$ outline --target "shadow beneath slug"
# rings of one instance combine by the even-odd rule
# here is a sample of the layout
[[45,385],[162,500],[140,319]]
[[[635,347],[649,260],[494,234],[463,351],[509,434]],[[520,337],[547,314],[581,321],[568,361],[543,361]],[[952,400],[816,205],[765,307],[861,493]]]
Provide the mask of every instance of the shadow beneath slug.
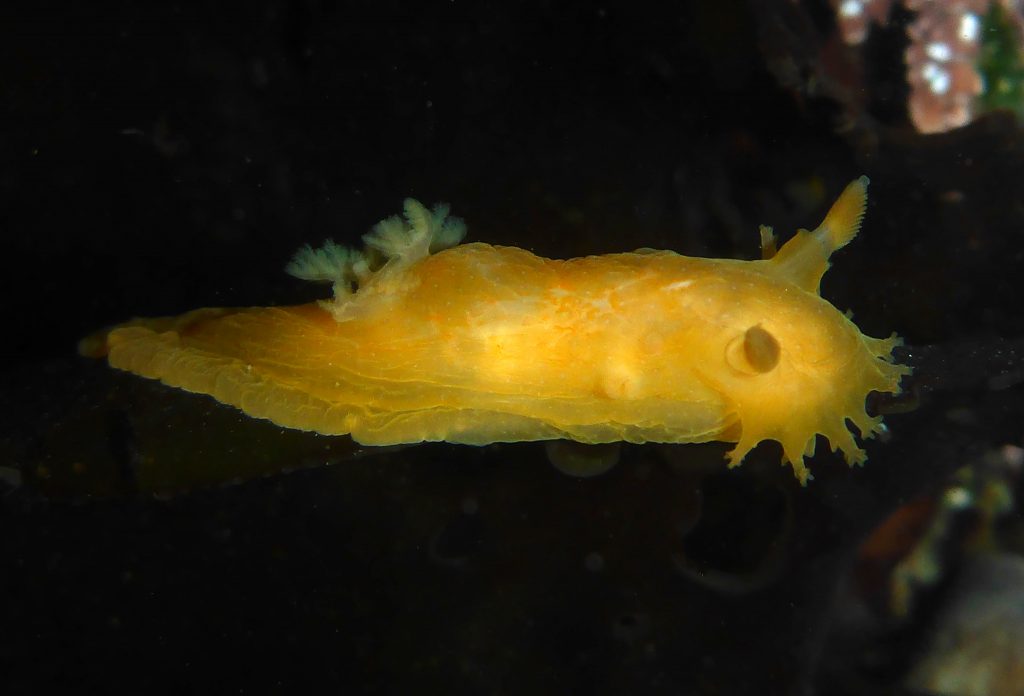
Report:
[[784,569],[793,530],[794,514],[792,496],[800,494],[789,487],[780,485],[751,476],[736,477],[725,472],[706,477],[700,484],[701,513],[693,527],[686,532],[679,552],[673,555],[674,568],[687,579],[724,594],[744,594],[758,590],[777,580]]

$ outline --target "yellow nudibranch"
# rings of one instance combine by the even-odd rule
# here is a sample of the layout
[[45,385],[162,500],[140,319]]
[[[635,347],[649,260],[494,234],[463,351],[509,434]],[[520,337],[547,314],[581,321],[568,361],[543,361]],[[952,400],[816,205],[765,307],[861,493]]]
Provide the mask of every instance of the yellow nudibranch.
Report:
[[334,244],[300,250],[286,270],[301,279],[333,282],[333,299],[300,306],[234,309],[199,309],[177,317],[135,320],[82,341],[82,354],[108,357],[112,366],[216,399],[282,426],[332,435],[348,434],[364,446],[439,441],[468,444],[565,439],[586,443],[633,442],[690,443],[716,441],[737,442],[727,457],[734,467],[763,439],[777,440],[801,483],[810,477],[803,459],[813,454],[819,433],[853,465],[866,460],[847,423],[867,438],[883,429],[881,418],[867,415],[864,404],[869,391],[898,392],[900,377],[911,369],[893,362],[891,352],[900,340],[865,337],[851,320],[819,296],[819,285],[832,253],[854,239],[865,211],[867,177],[851,182],[816,231],[800,231],[776,253],[772,230],[761,227],[764,260],[697,259],[652,249],[563,260],[544,259],[522,249],[478,243],[460,244],[466,228],[440,204],[430,211],[413,199],[405,200],[405,218],[386,218],[364,237],[365,249],[357,252]]

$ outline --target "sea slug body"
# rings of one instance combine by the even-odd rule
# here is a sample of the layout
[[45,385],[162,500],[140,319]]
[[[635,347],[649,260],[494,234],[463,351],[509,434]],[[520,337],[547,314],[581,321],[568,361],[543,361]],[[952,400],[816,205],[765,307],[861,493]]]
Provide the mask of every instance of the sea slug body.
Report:
[[387,218],[364,237],[366,248],[359,252],[333,244],[300,250],[287,270],[300,278],[333,283],[333,299],[302,306],[236,309],[199,309],[178,317],[135,320],[81,342],[80,351],[93,356],[107,355],[112,366],[216,399],[286,427],[350,436],[366,446],[436,441],[480,445],[502,441],[569,439],[583,443],[736,441],[727,458],[734,467],[763,439],[777,440],[801,483],[810,477],[803,459],[813,454],[819,433],[853,465],[866,460],[847,422],[865,439],[881,429],[881,419],[865,413],[865,399],[870,391],[898,392],[900,377],[911,371],[891,358],[898,338],[872,339],[818,293],[832,253],[854,239],[866,205],[867,177],[851,182],[816,231],[800,231],[775,253],[774,234],[762,227],[763,260],[696,259],[653,249],[564,260],[545,259],[519,248],[460,243],[466,228],[441,205],[431,210],[408,198],[404,217]]

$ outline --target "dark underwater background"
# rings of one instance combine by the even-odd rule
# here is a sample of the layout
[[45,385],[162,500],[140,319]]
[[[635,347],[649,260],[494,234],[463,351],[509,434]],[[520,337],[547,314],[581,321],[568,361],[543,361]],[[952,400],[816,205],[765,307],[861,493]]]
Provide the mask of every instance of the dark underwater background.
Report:
[[[0,693],[60,693],[823,694],[1024,693],[1024,529],[1019,510],[1024,440],[1024,144],[1020,21],[1009,2],[967,3],[985,19],[976,61],[986,80],[966,125],[923,134],[909,112],[908,49],[929,2],[893,2],[860,43],[845,42],[838,19],[845,4],[806,0],[697,0],[693,2],[351,2],[260,0],[248,3],[29,3],[0,9],[0,220],[4,321],[0,449]],[[551,466],[541,442],[477,448],[438,444],[378,450],[252,420],[226,406],[118,372],[76,353],[79,338],[131,317],[177,314],[198,307],[292,304],[325,297],[325,291],[282,273],[296,248],[328,239],[354,245],[375,221],[400,211],[403,197],[448,202],[469,227],[468,240],[518,246],[557,259],[655,246],[694,256],[758,258],[758,224],[772,224],[784,241],[799,227],[814,228],[844,186],[862,173],[872,178],[861,236],[835,256],[821,293],[872,336],[903,335],[899,358],[916,368],[902,397],[870,400],[891,431],[867,446],[869,462],[853,470],[819,443],[812,484],[802,489],[767,441],[738,470],[725,470],[726,444],[623,446],[619,463],[603,475],[576,479]],[[978,669],[988,676],[982,691],[963,686]]]

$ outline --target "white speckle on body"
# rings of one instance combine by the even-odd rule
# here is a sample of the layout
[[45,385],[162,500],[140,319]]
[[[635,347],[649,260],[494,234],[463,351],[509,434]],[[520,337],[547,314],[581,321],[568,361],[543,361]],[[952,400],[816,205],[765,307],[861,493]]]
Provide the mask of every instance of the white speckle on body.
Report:
[[939,41],[932,42],[927,45],[925,51],[928,56],[935,61],[944,62],[949,61],[952,57],[952,51],[950,47],[947,43]]
[[965,13],[961,18],[958,29],[958,33],[960,40],[966,43],[974,43],[977,39],[980,32],[980,23],[977,15],[970,13]]
[[863,3],[859,0],[844,0],[840,6],[840,15],[845,18],[859,17],[863,12]]

